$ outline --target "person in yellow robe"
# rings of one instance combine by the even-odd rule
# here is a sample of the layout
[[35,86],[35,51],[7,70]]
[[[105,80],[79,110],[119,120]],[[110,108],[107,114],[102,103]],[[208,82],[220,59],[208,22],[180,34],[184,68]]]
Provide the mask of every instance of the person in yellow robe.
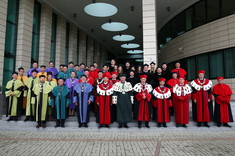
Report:
[[[52,89],[57,86],[57,80],[53,78],[53,76],[52,72],[47,72],[47,79],[46,83],[48,83],[52,88]],[[52,119],[52,115],[53,115],[52,111],[52,107],[50,105],[48,108],[48,113],[49,121],[53,120]],[[50,101],[50,96],[49,99],[48,101]]]
[[37,75],[38,78],[40,76],[43,75],[46,77],[47,80],[47,76],[46,67],[45,65],[41,65],[40,67],[40,71]]
[[33,91],[34,86],[39,83],[39,78],[37,76],[38,71],[36,70],[34,70],[30,73],[32,73],[32,77],[28,78],[25,83],[27,92],[27,96],[26,113],[26,117],[24,121],[27,121],[31,119],[31,121],[35,121],[35,105],[36,101],[34,92]]
[[8,81],[7,86],[6,84],[6,89],[5,93],[7,102],[7,116],[9,116],[9,119],[6,121],[10,121],[13,120],[18,121],[18,115],[20,115],[19,112],[19,107],[22,107],[20,106],[19,105],[19,98],[24,87],[23,88],[23,83],[19,80],[17,79],[18,75],[18,73],[17,72],[13,72],[12,75],[12,80]]
[[52,89],[52,87],[47,83],[45,83],[46,78],[45,75],[41,75],[39,78],[40,82],[34,86],[33,91],[36,96],[37,101],[36,106],[36,112],[35,112],[37,124],[36,128],[38,128],[42,126],[44,128],[46,128],[47,110],[49,103],[48,99],[51,93]]
[[26,114],[25,113],[26,106],[27,100],[27,99],[26,95],[27,91],[25,91],[25,83],[28,77],[26,76],[24,76],[24,72],[25,72],[23,67],[19,67],[21,68],[18,68],[18,78],[16,78],[22,82],[24,87],[23,92],[22,91],[20,98],[19,96],[19,100],[20,104],[19,104],[22,109],[20,111],[20,115]]

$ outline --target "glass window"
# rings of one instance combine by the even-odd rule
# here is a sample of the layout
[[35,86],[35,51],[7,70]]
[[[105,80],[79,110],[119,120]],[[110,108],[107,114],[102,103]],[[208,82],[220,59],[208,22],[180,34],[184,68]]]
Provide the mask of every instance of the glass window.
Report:
[[176,21],[177,30],[177,36],[178,36],[184,33],[185,31],[185,12],[180,13],[176,18],[177,23]]
[[198,70],[205,70],[206,72],[205,78],[206,76],[208,79],[209,75],[209,65],[208,58],[208,54],[201,54],[203,55],[198,55],[196,59],[197,69]]
[[39,51],[39,40],[40,26],[40,22],[41,8],[41,4],[39,2],[35,1],[34,7],[33,22],[32,42],[31,57],[31,63],[35,61],[38,61]]
[[16,31],[17,27],[16,25],[9,22],[7,22],[6,28],[5,45],[5,53],[12,54],[10,55],[15,55],[16,49]]
[[187,64],[186,68],[188,75],[187,73],[188,79],[188,80],[192,80],[196,78],[197,77],[196,72],[196,62],[195,57],[191,57],[187,59]]
[[65,49],[65,64],[68,64],[68,60],[69,48],[69,38],[70,28],[70,24],[68,23],[66,23],[66,36]]
[[207,22],[209,22],[213,20],[218,19],[220,16],[220,0],[207,0]]
[[56,36],[57,22],[57,16],[54,12],[52,15],[52,21],[51,36],[51,44],[50,55],[50,59],[51,61],[55,62],[56,48]]
[[185,26],[187,31],[192,29],[193,27],[193,8],[190,8],[186,10],[185,15],[185,19],[186,17],[185,22],[186,20]]
[[224,50],[224,61],[225,77],[228,78],[235,77],[235,48],[230,48],[232,49],[228,49]]
[[206,13],[205,0],[203,0],[199,2],[195,5],[194,6],[194,22],[196,27],[200,26],[206,23]]
[[224,67],[223,58],[223,53],[220,51],[216,52],[209,53],[210,65],[210,78],[215,78],[219,76],[223,76],[224,74],[223,65]]
[[233,0],[221,0],[221,4],[222,10],[221,8],[222,14],[222,16],[227,16],[233,14],[235,14],[235,1]]

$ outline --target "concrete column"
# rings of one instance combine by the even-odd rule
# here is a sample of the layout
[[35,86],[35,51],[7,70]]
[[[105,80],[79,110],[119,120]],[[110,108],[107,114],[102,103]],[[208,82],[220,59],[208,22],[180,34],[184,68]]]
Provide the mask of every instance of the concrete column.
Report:
[[144,63],[146,63],[148,64],[153,61],[157,63],[157,36],[156,17],[157,19],[156,10],[156,1],[154,0],[144,0],[142,1],[143,17],[143,49],[144,53],[143,55]]
[[82,63],[86,63],[86,34],[82,31],[80,31],[79,34],[79,64]]
[[56,38],[57,36],[56,41],[56,66],[58,69],[60,64],[64,64],[65,62],[65,57],[64,59],[65,53],[65,45],[66,29],[66,20],[63,16],[59,15],[57,17],[57,27]]
[[48,65],[48,63],[50,60],[50,56],[51,40],[51,36],[52,18],[52,8],[46,4],[42,4],[41,7],[41,15],[40,32],[40,36],[39,53],[39,64],[42,65]]
[[100,59],[100,44],[96,41],[95,40],[94,54],[94,62],[97,62],[98,66],[101,66]]
[[87,51],[87,65],[89,66],[93,63],[94,59],[94,42],[93,38],[89,36],[88,39],[87,43],[88,41]]
[[77,28],[74,24],[70,24],[70,28],[69,41],[69,62],[71,61],[75,63],[76,63],[77,59]]
[[16,60],[16,71],[17,69],[17,68],[22,66],[25,70],[26,72],[31,66],[31,56],[32,38],[33,20],[34,2],[35,1],[29,0],[20,0],[19,9],[18,29],[17,40]]
[[0,85],[2,85],[3,77],[3,71],[4,61],[5,45],[5,35],[7,15],[7,8],[8,0],[1,0],[0,3]]

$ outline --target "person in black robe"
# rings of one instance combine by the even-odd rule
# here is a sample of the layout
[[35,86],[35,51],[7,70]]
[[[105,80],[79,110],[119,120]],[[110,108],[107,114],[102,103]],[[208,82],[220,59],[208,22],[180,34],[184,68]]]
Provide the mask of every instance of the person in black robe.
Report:
[[167,79],[166,80],[167,82],[170,78],[171,80],[171,73],[167,68],[167,64],[166,63],[162,63],[162,67],[161,65],[162,69],[162,74],[163,78]]

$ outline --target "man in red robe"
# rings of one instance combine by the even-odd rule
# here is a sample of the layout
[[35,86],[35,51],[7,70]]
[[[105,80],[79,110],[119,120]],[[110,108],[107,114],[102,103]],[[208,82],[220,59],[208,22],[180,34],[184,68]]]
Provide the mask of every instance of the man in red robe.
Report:
[[138,127],[139,128],[141,128],[142,122],[143,121],[145,121],[145,126],[150,129],[149,124],[151,113],[151,103],[150,101],[152,96],[151,94],[152,90],[153,90],[151,85],[146,83],[147,77],[147,75],[140,75],[140,80],[141,82],[136,84],[133,89],[135,92],[135,97],[137,101],[136,103],[137,107],[137,112],[134,113],[137,113]]
[[192,97],[193,102],[192,105],[193,115],[193,119],[198,122],[198,127],[201,127],[203,122],[205,127],[211,127],[207,124],[212,120],[213,116],[213,111],[212,98],[212,94],[211,89],[213,85],[211,81],[207,79],[204,78],[205,74],[205,71],[201,70],[197,72],[199,78],[192,81],[191,84],[193,90]]
[[177,73],[178,77],[186,77],[187,73],[184,69],[179,66],[181,66],[180,62],[176,62],[175,65],[176,68],[171,71],[172,73],[175,72]]
[[100,125],[99,124],[99,128],[104,127],[104,126],[108,128],[111,123],[111,111],[112,97],[111,97],[113,93],[113,85],[109,80],[109,76],[105,74],[103,74],[103,83],[99,84],[97,87],[97,93],[98,95],[96,101],[99,106],[98,121]]
[[114,71],[112,72],[111,73],[112,76],[111,81],[114,85],[115,83],[121,81],[117,79],[118,73],[119,72]]
[[[94,79],[89,75],[89,70],[87,69],[84,70],[84,75],[87,77],[86,82],[92,85],[93,87],[94,83]],[[79,78],[78,83],[81,83],[81,79],[80,80]]]
[[171,98],[171,93],[170,89],[164,86],[165,84],[166,79],[164,78],[159,78],[158,80],[160,85],[153,90],[153,94],[156,99],[152,101],[153,103],[153,105],[156,109],[156,114],[155,112],[156,118],[156,120],[158,124],[158,127],[164,126],[162,127],[167,127],[166,123],[170,122],[170,114],[169,109],[172,105]]
[[93,78],[94,81],[98,76],[98,72],[95,70],[95,66],[94,65],[90,65],[89,76]]
[[232,92],[231,88],[227,85],[223,83],[224,78],[223,77],[219,77],[217,78],[218,84],[213,87],[213,90],[212,94],[214,95],[215,99],[215,106],[214,117],[214,121],[218,123],[218,125],[216,126],[220,127],[222,123],[224,127],[232,127],[227,123],[232,122],[233,122],[233,117],[230,104],[230,100],[231,98]]
[[174,106],[175,112],[175,117],[176,127],[180,127],[181,126],[187,128],[186,124],[190,123],[189,122],[189,100],[191,96],[192,91],[191,87],[187,84],[185,84],[185,79],[186,78],[182,77],[179,79],[180,83],[175,85],[173,89]]

